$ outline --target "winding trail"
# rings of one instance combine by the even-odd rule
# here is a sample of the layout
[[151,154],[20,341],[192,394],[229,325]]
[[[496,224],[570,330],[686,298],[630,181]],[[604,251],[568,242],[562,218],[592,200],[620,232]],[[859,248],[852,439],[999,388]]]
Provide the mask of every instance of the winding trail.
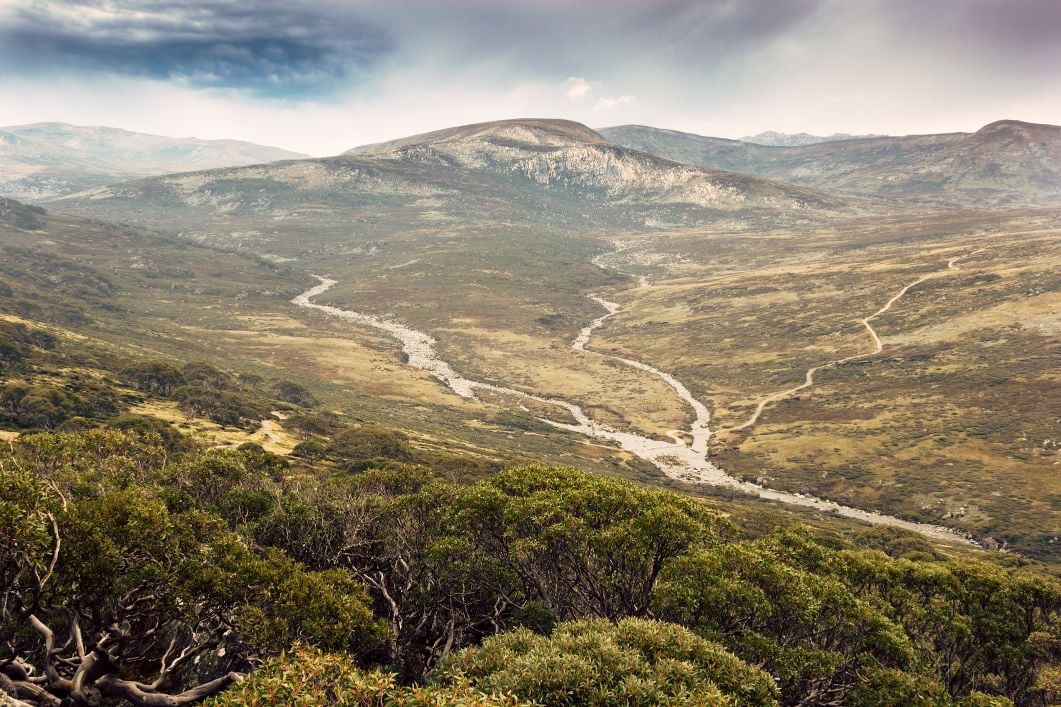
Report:
[[[911,530],[936,539],[964,543],[973,543],[968,537],[945,527],[912,522],[874,512],[853,508],[819,498],[770,489],[732,477],[706,459],[706,444],[709,436],[707,408],[697,402],[683,385],[670,375],[637,361],[614,357],[623,362],[651,373],[667,382],[687,403],[699,405],[704,415],[695,407],[697,419],[689,432],[694,441],[689,445],[676,435],[672,441],[659,440],[614,429],[591,419],[580,406],[561,399],[550,398],[463,377],[437,354],[432,337],[394,321],[310,301],[335,285],[336,281],[318,276],[319,284],[294,298],[291,303],[346,321],[384,331],[398,340],[410,366],[428,372],[462,398],[476,399],[476,391],[487,391],[528,401],[534,401],[566,411],[572,422],[541,418],[546,424],[595,439],[608,441],[652,464],[667,476],[686,482],[724,487],[762,498],[833,513],[875,524],[886,524]],[[605,319],[618,311],[618,305],[595,297],[608,311],[582,330],[573,344],[574,348],[585,351],[593,332]]]
[[276,444],[281,444],[283,440],[276,431],[274,420],[268,419],[259,420],[261,425],[260,430],[271,443]]
[[959,270],[956,263],[960,260],[982,252],[982,249],[956,257],[948,261],[946,269],[927,274],[906,285],[884,305],[874,313],[860,320],[872,340],[874,347],[872,351],[856,354],[824,363],[807,370],[802,384],[767,396],[760,400],[751,416],[743,424],[725,429],[724,431],[737,431],[746,429],[756,424],[767,406],[808,388],[814,384],[814,376],[818,371],[837,366],[856,360],[880,354],[883,350],[883,342],[870,322],[890,310],[892,306],[908,293],[910,289],[930,279],[936,278],[950,270]]

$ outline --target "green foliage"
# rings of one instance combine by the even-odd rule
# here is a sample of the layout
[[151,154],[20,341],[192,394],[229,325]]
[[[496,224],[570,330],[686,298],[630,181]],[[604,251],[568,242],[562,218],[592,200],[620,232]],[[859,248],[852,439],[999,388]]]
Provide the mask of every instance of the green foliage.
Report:
[[121,369],[119,373],[120,379],[139,390],[165,397],[170,396],[174,390],[187,382],[184,374],[174,366],[164,362],[152,361],[143,363],[130,364]]
[[286,428],[304,437],[315,436],[328,436],[340,429],[340,424],[334,414],[325,411],[316,413],[300,412],[290,415],[284,422]]
[[24,324],[0,320],[0,371],[16,366],[22,362],[34,347],[45,349],[53,349],[56,343],[55,338],[43,330],[27,328]]
[[274,384],[273,390],[277,399],[291,404],[306,407],[313,407],[317,405],[317,401],[310,391],[301,385],[288,381],[283,381]]
[[768,674],[748,665],[721,647],[698,637],[680,626],[638,619],[625,619],[617,624],[597,619],[560,624],[550,638],[521,629],[487,639],[480,647],[467,649],[444,661],[431,684],[445,684],[450,680],[466,679],[475,687],[487,693],[516,695],[520,699],[552,705],[776,705],[777,690]]
[[[699,551],[671,564],[653,597],[658,616],[690,627],[706,637],[723,642],[733,650],[777,676],[784,696],[804,698],[844,695],[860,683],[862,670],[868,665],[907,668],[913,661],[913,650],[901,629],[839,579],[810,572],[788,561],[792,554],[780,549],[774,536],[761,541],[735,544]],[[808,551],[825,552],[815,546]],[[801,543],[799,538],[783,540]]]
[[385,705],[388,693],[396,689],[394,676],[377,671],[369,672],[359,670],[346,655],[326,653],[300,646],[268,661],[248,679],[205,703],[207,707],[272,707],[277,704],[293,707],[314,707],[318,705],[361,706]]
[[396,706],[459,705],[471,706],[516,705],[764,705],[776,704],[776,689],[768,675],[679,626],[631,618],[616,625],[599,619],[561,624],[553,636],[546,638],[522,629],[487,639],[481,647],[469,648],[450,657],[424,686],[401,687],[392,674],[358,669],[348,658],[300,646],[268,662],[249,679],[206,703],[211,707],[255,707],[269,705],[392,705]]
[[12,382],[0,388],[0,419],[25,428],[55,429],[65,421],[75,417],[95,418],[113,414],[118,409],[113,395],[108,389],[97,386],[87,386],[75,393],[53,385],[43,383],[31,384]]
[[[0,605],[13,607],[32,606],[38,601],[41,588],[37,579],[47,574],[57,537],[55,521],[56,504],[43,481],[37,475],[9,464],[0,466]],[[0,636],[7,637],[14,629],[13,625],[0,624]]]
[[243,545],[232,539],[214,546],[209,562],[196,580],[199,589],[227,604],[239,607],[234,623],[242,640],[258,655],[270,655],[297,642],[353,653],[369,654],[379,650],[388,637],[385,627],[376,621],[366,604],[367,598],[360,586],[343,570],[308,572],[281,552],[274,550],[258,555],[248,552]]
[[832,571],[867,595],[884,602],[884,613],[901,625],[913,643],[926,672],[936,675],[953,698],[979,691],[1006,696],[1016,701],[1034,688],[1035,676],[1041,667],[1058,660],[1058,656],[1043,646],[1061,640],[1057,614],[1061,601],[1061,583],[1057,578],[1025,570],[1008,570],[996,564],[968,559],[934,563],[913,562],[905,560],[888,562],[877,552],[844,552],[834,561]]
[[171,453],[189,451],[194,448],[193,442],[184,436],[169,422],[145,415],[129,414],[122,414],[107,422],[108,427],[121,431],[143,436],[156,433],[161,439],[166,450]]
[[231,387],[233,383],[233,379],[231,375],[206,362],[195,362],[184,365],[179,372],[187,382],[194,383],[206,388],[221,390]]
[[[62,661],[53,667],[68,678],[80,661],[68,642],[75,623],[86,641],[106,644],[115,670],[100,677],[99,690],[128,678],[150,684],[169,647],[197,664],[167,671],[163,684],[176,690],[216,677],[227,686],[230,672],[265,666],[215,704],[565,704],[993,705],[1049,703],[1059,692],[1061,586],[1058,579],[1023,568],[965,559],[911,561],[876,551],[826,547],[801,530],[778,531],[755,540],[738,540],[733,525],[692,498],[561,467],[521,466],[465,486],[445,481],[426,468],[403,464],[352,475],[294,465],[250,442],[235,450],[202,450],[163,439],[164,429],[135,416],[87,432],[23,434],[0,458],[0,662],[16,657],[42,669],[42,634],[26,625],[30,613],[52,629]],[[350,452],[406,439],[363,427],[341,436]],[[868,539],[901,555],[928,554],[903,534],[871,533]]]
[[566,467],[524,467],[503,472],[473,486],[456,502],[457,523],[473,530],[477,542],[489,556],[503,560],[526,586],[533,587],[535,595],[563,620],[587,615],[613,619],[646,615],[657,579],[668,562],[695,547],[716,542],[726,531],[726,523],[715,513],[688,498],[582,472]]
[[884,525],[877,525],[859,534],[857,540],[859,546],[882,551],[892,557],[914,559],[941,559],[941,556],[926,538],[918,534],[892,526]]
[[[92,690],[115,689],[122,680],[137,679],[148,685],[160,662],[210,655],[203,669],[222,675],[233,669],[243,669],[298,642],[358,654],[378,654],[387,640],[387,629],[372,616],[363,588],[342,568],[310,572],[281,551],[251,548],[217,512],[233,496],[272,484],[259,450],[197,453],[176,465],[168,464],[158,435],[141,437],[100,429],[81,435],[42,434],[19,440],[11,453],[0,457],[0,572],[4,581],[0,609],[0,663],[18,656],[21,661],[40,660],[40,631],[26,631],[28,616],[58,636],[59,650],[42,658],[57,677],[50,683],[61,693],[84,689],[78,700],[91,701]],[[69,640],[80,634],[86,644],[106,646],[107,662],[87,672],[87,688],[64,687],[61,671],[73,670],[87,658],[75,652]],[[59,652],[65,662],[52,664]]]
[[240,391],[217,388],[209,383],[199,383],[180,386],[172,391],[172,398],[177,401],[180,408],[187,416],[206,417],[222,425],[240,426],[255,423],[270,413],[268,402],[256,396],[246,394]]
[[515,707],[524,703],[511,696],[488,696],[469,687],[466,682],[456,681],[454,685],[423,687],[400,687],[394,675],[376,670],[368,671],[358,669],[346,656],[326,653],[304,646],[299,646],[268,661],[247,680],[207,702],[205,707],[272,707],[277,704],[295,707],[316,707],[320,705],[334,705],[339,707],[439,707],[446,705],[465,707]]
[[13,444],[9,452],[11,463],[29,470],[56,487],[63,494],[91,497],[107,490],[120,490],[152,481],[167,460],[167,453],[159,436],[149,433],[142,435],[114,430],[98,429],[75,434],[65,433],[22,434]]
[[328,453],[324,444],[315,440],[307,440],[298,443],[292,450],[291,455],[298,458],[310,460],[315,460],[323,458]]
[[545,603],[538,601],[530,601],[513,611],[512,618],[512,627],[517,628],[525,628],[537,634],[547,636],[552,634],[557,624],[557,616]]
[[334,436],[327,445],[326,450],[328,456],[348,465],[362,465],[366,462],[378,459],[400,461],[408,461],[413,457],[408,442],[408,437],[400,432],[373,426],[363,426],[345,430]]

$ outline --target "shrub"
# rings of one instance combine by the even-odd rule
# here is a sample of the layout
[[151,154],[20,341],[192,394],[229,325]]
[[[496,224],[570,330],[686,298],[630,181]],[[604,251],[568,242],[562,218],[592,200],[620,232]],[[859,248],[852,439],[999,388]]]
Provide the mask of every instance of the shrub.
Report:
[[114,429],[144,435],[152,433],[160,437],[167,451],[172,452],[190,451],[194,447],[194,443],[185,437],[169,422],[148,416],[133,414],[123,414],[109,421],[108,426]]
[[480,647],[463,650],[445,661],[430,684],[442,685],[465,678],[473,687],[490,694],[512,694],[523,700],[552,705],[774,705],[778,695],[770,675],[745,663],[720,646],[703,639],[678,625],[628,618],[616,624],[602,620],[584,620],[560,624],[551,637],[544,637],[522,628],[487,639]]
[[317,405],[317,401],[310,391],[301,385],[288,381],[285,381],[274,384],[273,389],[277,399],[294,405],[298,405],[304,407],[313,407]]
[[464,682],[456,680],[454,685],[404,688],[397,685],[394,675],[376,670],[368,671],[357,668],[346,655],[327,653],[307,646],[299,646],[268,661],[248,679],[205,703],[205,707],[272,707],[277,704],[295,707],[315,707],[319,705],[332,705],[339,707],[438,707],[444,705],[459,705],[463,707],[515,707],[521,703],[512,696],[488,696],[471,688]]
[[164,397],[170,396],[174,390],[186,382],[186,378],[176,367],[164,362],[153,361],[144,363],[130,364],[121,369],[118,375],[120,379],[138,390]]
[[406,461],[412,459],[412,451],[408,444],[408,437],[401,432],[368,425],[357,428],[350,428],[338,434],[329,441],[326,448],[328,456],[342,462],[360,462],[379,459]]
[[322,459],[326,454],[326,449],[323,443],[313,440],[299,442],[292,450],[291,455],[295,457],[310,460]]

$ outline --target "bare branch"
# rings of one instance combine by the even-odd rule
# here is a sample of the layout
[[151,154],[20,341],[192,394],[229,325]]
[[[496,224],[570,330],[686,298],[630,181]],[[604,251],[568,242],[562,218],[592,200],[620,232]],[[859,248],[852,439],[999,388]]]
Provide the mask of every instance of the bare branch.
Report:
[[59,559],[61,544],[61,540],[56,520],[51,512],[47,512],[47,516],[51,523],[53,529],[55,541],[52,557],[49,567],[43,579],[38,582],[38,591],[42,591],[52,576]]
[[221,677],[176,695],[149,692],[142,689],[137,683],[120,679],[113,675],[106,675],[100,678],[96,684],[104,696],[125,699],[141,707],[178,707],[196,702],[216,694],[242,679],[242,674],[231,672]]
[[64,512],[68,509],[68,502],[66,496],[62,492],[55,481],[49,478],[45,480],[48,485],[56,494],[60,499]]
[[34,615],[30,615],[28,618],[33,628],[44,637],[45,643],[45,654],[44,669],[50,684],[54,687],[58,688],[63,684],[63,680],[56,669],[52,661],[54,652],[54,632]]
[[13,680],[4,674],[0,674],[0,707],[30,707],[44,705],[48,707],[59,707],[61,700],[40,686],[27,681]]
[[72,611],[70,621],[70,633],[73,638],[78,657],[84,660],[86,653],[84,642],[80,625],[80,618],[77,611]]

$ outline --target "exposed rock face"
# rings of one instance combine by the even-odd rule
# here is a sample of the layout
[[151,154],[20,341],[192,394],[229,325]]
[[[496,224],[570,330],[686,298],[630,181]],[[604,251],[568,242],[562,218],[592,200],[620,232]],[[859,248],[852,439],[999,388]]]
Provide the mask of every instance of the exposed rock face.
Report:
[[153,175],[302,158],[307,156],[277,148],[230,140],[203,140],[192,138],[171,138],[104,127],[87,127],[56,123],[40,123],[0,129],[0,194],[27,200],[42,200],[135,178]]
[[344,154],[376,160],[425,163],[496,172],[526,178],[542,186],[576,190],[584,195],[620,202],[684,203],[724,210],[762,207],[791,209],[822,208],[840,205],[839,201],[811,191],[752,177],[683,164],[612,144],[599,134],[580,124],[567,121],[527,120],[492,122],[430,133],[393,142],[356,148]]
[[621,126],[602,130],[602,134],[618,144],[702,167],[729,169],[828,191],[912,201],[982,206],[1061,204],[1061,127],[1005,120],[990,124],[973,134],[965,133],[855,139],[789,147],[773,147],[639,126]]
[[337,157],[289,161],[169,175],[131,181],[70,195],[50,202],[57,209],[113,219],[121,218],[153,225],[172,225],[212,238],[263,230],[292,229],[338,233],[348,229],[352,219],[369,219],[390,229],[420,227],[424,224],[487,222],[570,228],[613,229],[666,228],[676,224],[715,223],[729,229],[768,228],[784,224],[819,223],[854,208],[845,200],[774,181],[683,164],[612,144],[586,126],[568,121],[531,119],[470,125],[355,149]]

